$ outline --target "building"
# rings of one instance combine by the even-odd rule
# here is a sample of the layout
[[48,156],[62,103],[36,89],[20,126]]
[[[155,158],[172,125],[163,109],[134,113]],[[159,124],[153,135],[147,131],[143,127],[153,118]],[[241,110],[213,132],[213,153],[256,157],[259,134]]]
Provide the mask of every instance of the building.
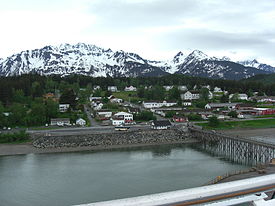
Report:
[[200,93],[196,91],[190,92],[192,91],[188,91],[182,94],[181,95],[181,99],[184,100],[196,100],[200,98]]
[[50,125],[53,126],[67,126],[71,125],[70,123],[70,119],[68,118],[54,118],[56,119],[51,119],[51,121]]
[[76,121],[76,125],[85,126],[86,125],[86,121],[84,119],[80,118],[79,117]]
[[123,100],[119,98],[114,98],[110,99],[111,104],[112,103],[116,103],[119,104],[123,102]]
[[137,91],[137,88],[133,86],[128,86],[130,87],[125,87],[124,91]]
[[231,99],[236,95],[238,96],[236,98],[239,100],[246,100],[247,102],[248,98],[248,95],[246,94],[230,94],[229,97],[229,99]]
[[231,109],[235,109],[236,107],[236,105],[240,104],[238,103],[209,103],[205,105],[205,109],[217,109],[215,110],[225,108]]
[[162,101],[144,101],[143,103],[143,107],[149,109],[155,108],[166,107],[170,107],[178,104],[176,102],[164,101],[160,102]]
[[157,130],[165,130],[171,128],[171,126],[172,126],[170,121],[168,120],[156,120],[152,122],[151,128]]
[[181,86],[178,86],[178,90],[181,91],[187,91],[188,90],[187,86],[183,85],[179,85]]
[[133,114],[132,114],[125,112],[119,112],[115,114],[114,114],[113,118],[119,119],[123,119],[125,124],[132,123],[134,119],[133,118]]
[[259,103],[274,103],[275,101],[275,96],[255,96],[257,97],[252,97],[251,100],[254,100],[258,102]]
[[69,109],[70,105],[71,104],[59,104],[59,112],[65,112]]
[[118,91],[117,86],[108,86],[107,90],[108,88],[108,91],[114,92],[117,92]]
[[188,122],[188,118],[184,116],[173,116],[173,121],[176,122]]
[[102,97],[95,97],[91,95],[89,98],[89,101],[92,102],[97,101],[101,101],[102,99]]
[[98,90],[102,88],[98,85],[95,85],[93,88],[93,90]]
[[173,85],[171,86],[165,85],[167,86],[163,86],[163,88],[166,90],[164,91],[168,91],[171,90],[174,86]]
[[216,93],[222,93],[223,92],[221,88],[217,87],[214,87],[214,88],[213,92]]
[[185,106],[192,106],[192,102],[189,100],[190,101],[186,101],[182,102],[182,105]]
[[101,110],[97,112],[97,116],[98,116],[100,120],[106,120],[111,118],[112,114],[112,112],[107,110]]

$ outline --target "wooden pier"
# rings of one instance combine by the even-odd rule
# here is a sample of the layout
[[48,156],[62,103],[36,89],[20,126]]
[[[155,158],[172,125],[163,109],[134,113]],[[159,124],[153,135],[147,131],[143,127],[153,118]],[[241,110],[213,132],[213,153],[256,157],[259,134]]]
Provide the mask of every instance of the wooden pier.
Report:
[[189,127],[189,131],[193,138],[199,138],[202,142],[202,149],[203,149],[215,155],[221,155],[231,161],[252,165],[261,164],[269,163],[271,159],[275,157],[275,145],[269,144],[262,142],[245,138],[233,136],[230,136],[214,131],[203,130],[195,128]]

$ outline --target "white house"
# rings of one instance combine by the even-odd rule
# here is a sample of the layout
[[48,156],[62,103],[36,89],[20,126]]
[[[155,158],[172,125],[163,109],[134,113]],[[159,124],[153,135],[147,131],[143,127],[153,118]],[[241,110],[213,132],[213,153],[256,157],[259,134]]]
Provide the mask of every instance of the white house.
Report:
[[95,97],[91,95],[89,98],[89,100],[90,102],[99,101],[103,98],[101,97]]
[[117,92],[118,91],[117,86],[108,86],[107,90],[108,88],[108,91],[114,92]]
[[133,122],[133,114],[132,114],[125,112],[119,112],[115,114],[114,113],[114,118],[119,119],[123,119],[125,124]]
[[97,90],[101,88],[99,85],[95,85],[93,88],[93,90]]
[[112,116],[112,112],[111,111],[107,111],[101,110],[103,111],[98,111],[97,114],[101,119],[107,119],[111,117]]
[[62,126],[69,125],[67,126],[72,125],[70,123],[70,119],[68,118],[54,118],[56,119],[51,119],[51,123],[49,123],[53,126]]
[[165,106],[166,107],[170,107],[178,104],[176,102],[162,101],[163,102],[157,101],[147,101],[149,102],[144,101],[143,103],[143,107],[149,109],[153,108],[157,108]]
[[76,121],[76,125],[85,126],[86,125],[86,121],[84,119],[80,118],[79,117]]
[[71,104],[59,104],[59,111],[61,112],[65,112],[69,109],[70,105]]
[[209,103],[205,105],[205,109],[220,109],[222,108],[235,109],[235,108],[238,103]]
[[183,85],[179,85],[181,86],[178,86],[178,90],[181,91],[187,91],[188,90],[187,86]]
[[128,86],[130,87],[125,87],[124,91],[137,91],[137,88],[133,86]]
[[214,88],[213,92],[218,93],[219,93],[223,92],[221,88],[217,87],[214,87]]
[[184,100],[195,100],[200,98],[200,96],[199,92],[192,92],[188,91],[183,94],[181,94],[181,99]]
[[102,109],[103,107],[103,103],[99,102],[100,103],[94,102],[96,103],[92,103],[93,110],[96,110],[97,111]]
[[[237,98],[239,100],[248,100],[248,95],[247,94],[236,94],[237,95],[238,95]],[[232,99],[233,98],[235,94],[234,94],[230,94],[229,97],[229,99]]]
[[117,103],[118,104],[123,102],[123,100],[119,98],[113,98],[109,100],[111,101],[109,102],[113,103]]
[[210,85],[205,85],[200,88],[207,88],[209,91],[211,89]]
[[167,91],[171,90],[173,87],[173,85],[170,86],[168,85],[162,87]]
[[151,127],[153,128],[151,129],[160,130],[169,129],[171,126],[171,122],[168,120],[157,120],[153,121]]
[[183,104],[181,105],[186,106],[192,106],[192,102],[190,101],[185,101],[181,103]]

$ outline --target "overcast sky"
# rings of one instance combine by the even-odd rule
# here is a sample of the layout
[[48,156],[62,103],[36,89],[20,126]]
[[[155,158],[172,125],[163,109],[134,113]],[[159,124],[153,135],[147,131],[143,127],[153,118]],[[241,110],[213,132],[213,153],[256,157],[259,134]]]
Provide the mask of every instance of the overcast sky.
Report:
[[0,0],[0,57],[3,58],[23,50],[40,48],[49,45],[58,45],[62,43],[75,43],[82,42],[116,50],[121,50],[137,53],[143,57],[155,60],[163,60],[170,59],[180,51],[187,54],[196,48],[211,56],[227,56],[234,60],[249,59],[255,58],[260,61],[275,65],[275,0],[23,0]]

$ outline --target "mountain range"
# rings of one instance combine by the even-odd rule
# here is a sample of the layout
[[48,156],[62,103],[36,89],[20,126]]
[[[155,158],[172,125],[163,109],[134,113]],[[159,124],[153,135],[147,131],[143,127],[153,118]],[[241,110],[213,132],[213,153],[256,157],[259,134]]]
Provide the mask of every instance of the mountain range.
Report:
[[186,56],[181,52],[175,55],[174,58],[168,61],[154,61],[145,59],[137,54],[121,51],[113,51],[110,49],[105,49],[92,45],[81,43],[73,45],[69,44],[62,44],[58,46],[46,46],[40,49],[22,51],[4,59],[0,59],[0,76],[11,76],[20,75],[28,73],[37,73],[43,75],[50,75],[55,74],[63,76],[74,74],[86,75],[96,77],[117,77],[156,76],[161,76],[169,74],[183,74],[187,75],[213,78],[232,79],[236,80],[253,76],[259,74],[269,74],[275,72],[275,68],[269,65],[259,63],[257,60],[237,62],[232,61],[226,57],[221,58],[211,57],[198,50],[195,50]]

